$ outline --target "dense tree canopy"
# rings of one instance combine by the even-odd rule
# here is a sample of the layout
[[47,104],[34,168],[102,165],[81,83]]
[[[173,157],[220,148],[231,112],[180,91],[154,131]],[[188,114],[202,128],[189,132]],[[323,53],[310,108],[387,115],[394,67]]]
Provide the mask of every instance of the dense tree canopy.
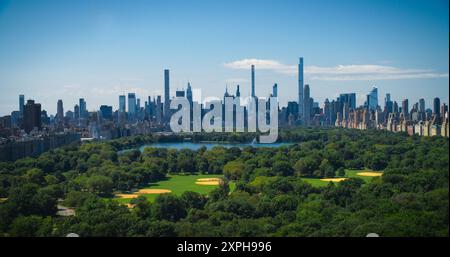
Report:
[[[204,147],[197,150],[180,150],[160,148],[147,148],[142,152],[134,148],[146,143],[159,142],[178,142],[189,136],[192,141],[250,142],[256,135],[244,133],[221,133],[185,135],[156,135],[129,137],[116,140],[74,144],[47,152],[35,158],[28,157],[12,162],[0,162],[0,234],[6,236],[63,236],[71,232],[86,236],[364,236],[372,231],[384,236],[448,236],[448,198],[449,150],[448,139],[440,137],[420,137],[382,131],[363,131],[347,129],[293,129],[281,131],[280,140],[292,144],[275,148],[260,147],[228,148],[218,146],[208,150]],[[115,192],[126,192],[165,179],[168,174],[223,174],[226,182],[207,195],[186,191],[182,195],[160,194],[153,203],[142,197],[131,200],[135,207],[130,209],[109,197]],[[322,187],[314,187],[305,178],[344,177],[347,170],[364,168],[383,172],[383,176],[374,178],[369,182],[354,178]],[[58,204],[75,208],[76,216],[56,216]],[[235,190],[230,193],[229,180],[236,184]]]

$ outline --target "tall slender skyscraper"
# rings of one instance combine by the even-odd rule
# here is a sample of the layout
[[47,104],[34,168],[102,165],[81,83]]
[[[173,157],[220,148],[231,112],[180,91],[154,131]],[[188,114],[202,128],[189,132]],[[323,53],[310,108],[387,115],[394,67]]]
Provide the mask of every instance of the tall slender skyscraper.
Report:
[[170,108],[170,84],[169,75],[169,71],[170,70],[166,69],[164,71],[164,98],[164,111],[163,116],[164,114],[164,119],[168,121],[170,117],[169,118]]
[[254,65],[251,65],[251,96],[254,97],[256,96],[255,91],[255,69]]
[[300,57],[299,59],[298,70],[298,98],[299,114],[300,120],[301,118],[302,120],[304,111],[303,112],[304,106],[304,88],[303,69],[303,57]]
[[435,99],[434,97],[433,104],[433,113],[437,115],[435,116],[438,116],[439,118],[440,114],[440,98],[436,97]]
[[192,88],[189,82],[188,81],[188,85],[186,91],[186,97],[191,104],[193,100],[192,89]]
[[79,117],[82,118],[87,118],[88,114],[87,116],[87,112],[86,101],[83,99],[85,98],[80,98],[79,101],[79,106],[80,112]]
[[404,99],[402,102],[402,112],[405,119],[409,120],[409,103],[408,99]]
[[278,97],[278,86],[276,82],[275,85],[274,83],[272,90],[273,88],[272,96],[274,97]]
[[23,117],[24,107],[25,103],[24,99],[24,95],[22,94],[21,94],[19,96],[19,106],[20,116]]
[[62,121],[64,117],[63,104],[63,102],[60,98],[57,103],[57,117],[58,121]]
[[304,117],[303,121],[304,125],[308,126],[309,124],[311,111],[310,100],[310,88],[308,84],[306,84],[304,88],[303,108],[304,112]]
[[124,113],[126,109],[126,96],[124,95],[119,95],[119,112],[120,112]]
[[79,120],[80,116],[80,110],[79,105],[76,104],[74,107],[74,118],[77,122]]

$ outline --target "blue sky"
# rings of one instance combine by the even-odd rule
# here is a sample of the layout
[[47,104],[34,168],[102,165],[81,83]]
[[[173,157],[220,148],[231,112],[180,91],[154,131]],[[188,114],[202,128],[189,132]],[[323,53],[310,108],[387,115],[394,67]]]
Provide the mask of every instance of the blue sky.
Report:
[[250,92],[250,63],[256,64],[256,95],[267,96],[273,83],[278,83],[281,104],[297,99],[297,76],[295,68],[300,56],[304,56],[306,83],[310,84],[312,98],[321,103],[327,98],[335,98],[339,93],[356,92],[360,104],[373,85],[379,88],[379,101],[383,101],[384,94],[389,92],[396,101],[408,97],[412,103],[424,97],[429,108],[433,97],[439,96],[447,104],[449,93],[449,24],[448,1],[380,0],[334,1],[141,1],[50,1],[0,0],[0,116],[18,109],[18,95],[23,93],[27,99],[31,98],[43,104],[43,108],[54,114],[58,98],[63,100],[65,111],[72,109],[80,97],[86,98],[88,110],[97,109],[102,103],[118,107],[118,95],[134,91],[143,102],[150,95],[163,94],[163,68],[171,69],[171,89],[185,88],[188,81],[196,88],[202,89],[202,96],[222,96],[226,85],[233,91],[238,83],[244,95]]

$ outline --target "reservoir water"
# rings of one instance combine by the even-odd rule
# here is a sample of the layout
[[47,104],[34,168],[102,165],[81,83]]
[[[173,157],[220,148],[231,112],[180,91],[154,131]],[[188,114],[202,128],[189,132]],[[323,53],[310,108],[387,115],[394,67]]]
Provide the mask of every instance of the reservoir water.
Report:
[[242,148],[250,146],[255,148],[260,147],[273,147],[288,146],[293,144],[291,143],[273,143],[269,144],[249,143],[225,143],[203,142],[196,143],[190,142],[166,142],[162,143],[156,143],[146,144],[136,148],[119,151],[119,153],[129,151],[135,149],[139,149],[142,153],[146,147],[162,148],[177,149],[177,150],[184,149],[197,150],[204,146],[208,149],[210,149],[216,146],[221,146],[226,148],[237,147]]

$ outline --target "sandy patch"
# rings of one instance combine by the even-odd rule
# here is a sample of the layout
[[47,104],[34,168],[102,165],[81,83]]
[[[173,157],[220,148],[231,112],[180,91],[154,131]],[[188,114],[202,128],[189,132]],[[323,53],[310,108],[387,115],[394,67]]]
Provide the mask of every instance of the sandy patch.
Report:
[[136,193],[139,194],[157,194],[170,193],[173,191],[166,189],[141,189]]
[[131,209],[135,207],[135,204],[126,203],[128,204],[123,204],[126,206]]
[[223,179],[219,178],[200,178],[196,180],[199,182],[207,182],[216,181],[220,181]]
[[139,196],[136,194],[116,194],[115,196],[119,198],[129,199],[136,198]]
[[348,178],[326,178],[324,179],[320,179],[321,181],[330,182],[330,181],[333,182],[340,182],[345,180]]
[[195,183],[195,184],[200,185],[219,185],[224,181],[220,178],[199,178]]
[[382,176],[383,173],[379,172],[359,172],[361,173],[357,173],[357,175],[362,176],[367,176],[371,177]]

